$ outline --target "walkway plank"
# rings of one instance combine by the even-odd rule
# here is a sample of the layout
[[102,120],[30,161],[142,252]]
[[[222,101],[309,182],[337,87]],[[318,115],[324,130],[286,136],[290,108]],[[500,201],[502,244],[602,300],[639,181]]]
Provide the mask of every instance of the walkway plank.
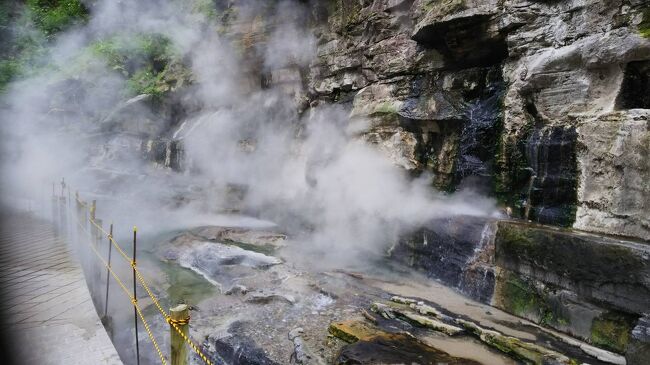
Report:
[[20,363],[40,365],[61,364],[72,365],[93,364],[122,365],[120,359],[96,313],[79,264],[63,241],[55,235],[51,225],[26,213],[19,213],[11,215],[4,215],[0,235],[0,285],[4,293],[0,301],[4,317],[0,321],[3,328],[10,328],[14,334],[12,348],[16,359]]

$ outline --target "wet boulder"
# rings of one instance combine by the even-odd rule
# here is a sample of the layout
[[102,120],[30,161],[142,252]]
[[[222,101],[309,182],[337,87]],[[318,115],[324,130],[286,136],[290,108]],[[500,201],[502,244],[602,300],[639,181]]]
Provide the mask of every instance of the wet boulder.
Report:
[[204,343],[204,351],[214,363],[219,364],[242,365],[278,365],[281,364],[269,358],[263,349],[258,346],[255,342],[246,335],[246,324],[241,322],[235,322],[228,328],[228,332],[224,335],[218,336],[208,336]]

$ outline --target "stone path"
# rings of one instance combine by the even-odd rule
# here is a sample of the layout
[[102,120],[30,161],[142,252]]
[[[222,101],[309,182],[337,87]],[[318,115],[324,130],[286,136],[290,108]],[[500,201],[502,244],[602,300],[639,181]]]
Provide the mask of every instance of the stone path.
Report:
[[11,350],[16,362],[22,364],[122,364],[95,310],[79,264],[61,238],[57,238],[53,226],[26,213],[18,213],[13,215],[3,214],[0,235],[0,285],[4,294],[0,300],[1,325],[6,336],[11,338]]

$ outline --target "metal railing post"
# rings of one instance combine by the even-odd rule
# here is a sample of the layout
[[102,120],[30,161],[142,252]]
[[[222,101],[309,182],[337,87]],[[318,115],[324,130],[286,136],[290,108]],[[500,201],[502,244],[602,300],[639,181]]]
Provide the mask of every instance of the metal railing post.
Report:
[[75,192],[75,208],[76,206],[75,214],[76,224],[77,222],[76,228],[77,236],[76,234],[76,239],[77,243],[80,243],[82,235],[81,224],[82,224],[81,217],[81,210],[82,208],[79,194],[78,190],[76,191]]
[[66,200],[65,195],[65,191],[66,183],[63,177],[60,184],[61,186],[61,191],[60,195],[58,199],[58,206],[59,214],[58,212],[59,220],[59,229],[62,235],[66,233],[67,224],[65,212]]
[[60,234],[63,235],[67,234],[67,221],[66,206],[67,206],[66,202],[66,198],[63,194],[59,197],[58,201],[59,201],[58,205],[59,213],[59,226]]
[[90,232],[92,243],[96,246],[97,229],[93,223],[95,223],[96,213],[96,200],[93,200],[91,205],[89,214]]
[[69,242],[73,242],[74,240],[74,231],[72,212],[72,204],[70,187],[68,185],[67,188],[67,201],[66,212],[67,230],[68,234]]
[[188,350],[183,337],[174,327],[175,326],[189,339],[189,322],[190,318],[189,313],[189,307],[185,304],[180,304],[177,306],[170,309],[170,332],[171,354],[171,365],[188,365]]
[[134,226],[133,231],[133,252],[132,261],[133,283],[134,317],[135,338],[136,352],[136,364],[139,365],[140,363],[139,347],[138,330],[138,316],[137,309],[135,305],[137,303],[136,282],[136,258],[137,236],[137,227]]
[[113,223],[111,223],[110,226],[109,234],[108,239],[108,265],[106,277],[106,284],[105,303],[104,318],[107,319],[109,292],[111,260],[112,246],[112,242],[111,242],[113,235]]
[[55,190],[55,183],[52,183],[52,199],[51,197],[52,203],[52,220],[55,227],[58,233],[58,220],[57,216],[58,208],[58,198],[56,197]]

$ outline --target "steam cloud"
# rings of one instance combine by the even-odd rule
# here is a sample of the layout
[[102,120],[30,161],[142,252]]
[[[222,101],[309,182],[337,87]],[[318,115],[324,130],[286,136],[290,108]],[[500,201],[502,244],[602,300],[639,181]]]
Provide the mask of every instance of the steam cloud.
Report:
[[[300,96],[282,86],[260,89],[258,70],[269,72],[291,67],[308,66],[315,58],[317,40],[305,25],[310,6],[289,0],[276,5],[274,25],[264,42],[255,43],[255,59],[243,55],[239,45],[215,31],[216,25],[184,2],[156,0],[125,2],[105,0],[94,5],[89,23],[59,35],[48,50],[47,60],[54,70],[14,83],[2,101],[2,188],[5,196],[41,199],[49,193],[50,182],[63,176],[80,190],[102,196],[101,216],[113,218],[125,228],[137,224],[147,233],[193,225],[212,224],[219,208],[228,206],[228,188],[237,187],[245,191],[241,209],[283,226],[301,248],[324,254],[321,261],[339,265],[355,262],[366,251],[378,252],[392,244],[401,230],[422,224],[434,218],[455,215],[490,215],[495,209],[492,201],[469,192],[447,195],[432,190],[428,175],[412,179],[374,148],[361,141],[344,108],[336,106],[317,106],[299,114]],[[189,111],[184,120],[176,121],[138,103],[125,107],[125,78],[85,51],[92,40],[116,34],[157,33],[168,37],[192,71],[195,83],[176,98]],[[135,130],[113,130],[105,122],[118,105],[127,108],[133,122],[157,116],[159,130],[182,141],[187,164],[185,173],[153,167],[140,156],[142,134]],[[237,24],[252,24],[266,2],[248,1],[238,15]],[[87,61],[82,69],[71,67],[82,57]]]

